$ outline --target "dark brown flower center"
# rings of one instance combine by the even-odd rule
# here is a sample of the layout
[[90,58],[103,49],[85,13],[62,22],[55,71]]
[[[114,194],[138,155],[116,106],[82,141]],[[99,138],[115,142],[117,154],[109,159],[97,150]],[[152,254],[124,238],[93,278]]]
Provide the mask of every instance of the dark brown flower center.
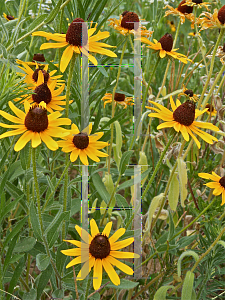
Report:
[[32,93],[32,98],[34,102],[39,103],[42,101],[43,101],[47,104],[52,100],[52,96],[51,92],[46,83],[43,83],[35,88],[34,93],[33,95]]
[[[81,47],[82,45],[86,45],[88,41],[88,32],[87,27],[82,18],[77,18],[73,20],[73,21],[70,25],[67,31],[66,36],[66,41],[70,44],[74,46],[77,46]],[[82,26],[84,30],[82,32]],[[82,24],[83,23],[85,24]]]
[[197,4],[203,3],[202,2],[202,0],[193,0],[191,1]]
[[224,42],[223,51],[224,53],[225,51],[225,44]]
[[125,14],[127,14],[129,11],[128,12],[127,10],[123,12],[122,15],[124,18]]
[[32,62],[33,61],[45,62],[45,58],[43,54],[37,53],[35,54],[34,54]]
[[225,5],[219,10],[218,15],[218,19],[222,25],[223,24],[225,23]]
[[8,20],[14,20],[16,18],[12,17],[14,16],[8,15],[6,16]]
[[137,14],[133,12],[129,12],[125,11],[122,15],[123,15],[123,17],[121,21],[121,27],[122,27],[129,30],[133,30],[134,28],[134,22],[139,22],[139,18]]
[[160,42],[163,50],[170,52],[172,50],[173,46],[173,38],[171,34],[167,33],[162,37],[160,38],[158,42]]
[[181,1],[177,8],[178,11],[184,14],[189,14],[193,12],[193,8],[192,6],[184,5],[183,4],[187,2],[184,0],[182,1]]
[[219,181],[220,185],[225,188],[225,176],[221,177],[221,179]]
[[[49,79],[50,76],[49,73],[44,70],[41,70],[43,74],[44,78],[44,83],[47,83]],[[37,82],[38,78],[38,73],[40,69],[36,69],[34,72],[32,77],[35,82]]]
[[89,138],[87,134],[88,133],[83,132],[79,132],[81,133],[74,135],[73,140],[73,144],[79,149],[84,149],[88,147],[89,143]]
[[35,105],[31,107],[25,118],[25,125],[27,129],[32,131],[35,132],[41,132],[47,129],[48,127],[48,123],[47,110],[41,107],[39,107],[36,105]]
[[193,97],[193,91],[189,89],[185,90],[184,94],[185,94],[190,97]]
[[91,255],[97,259],[98,258],[102,259],[107,257],[110,253],[110,244],[108,239],[107,236],[100,234],[96,236],[95,236],[91,243],[89,247],[89,251]]
[[125,100],[125,95],[120,93],[115,93],[114,100],[120,102]]
[[213,105],[209,104],[207,104],[206,107],[206,109],[207,107],[209,112],[213,112],[214,110],[214,109]]
[[186,126],[190,126],[193,122],[195,118],[195,106],[194,102],[187,100],[189,101],[187,101],[181,105],[173,112],[173,116],[174,120],[181,124]]

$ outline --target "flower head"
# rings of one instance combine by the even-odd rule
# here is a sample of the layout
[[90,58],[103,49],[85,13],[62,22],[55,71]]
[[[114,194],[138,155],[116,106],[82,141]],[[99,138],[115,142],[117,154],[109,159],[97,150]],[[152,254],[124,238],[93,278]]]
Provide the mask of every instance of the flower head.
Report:
[[150,113],[149,116],[154,117],[167,121],[163,123],[158,126],[157,129],[168,128],[173,127],[177,132],[181,132],[183,138],[187,141],[189,141],[189,134],[193,138],[199,149],[200,148],[200,144],[196,137],[193,133],[197,134],[200,137],[205,141],[210,144],[217,140],[215,137],[199,129],[198,127],[208,129],[215,131],[219,131],[218,127],[210,123],[206,122],[195,121],[196,118],[204,113],[207,109],[207,108],[202,111],[195,109],[195,103],[189,100],[182,104],[178,99],[175,104],[172,97],[170,97],[170,101],[173,112],[172,112],[160,104],[152,101],[148,101],[157,107],[157,108],[146,106],[150,109],[156,111],[156,113]]
[[[204,30],[210,28],[210,29],[217,28],[225,28],[225,4],[219,11],[216,9],[214,9],[214,13],[212,14],[208,12],[201,13],[197,21],[197,24],[201,25],[201,29],[199,30]],[[204,17],[201,17],[202,16]]]
[[147,47],[159,52],[159,56],[162,58],[163,58],[167,55],[168,55],[176,59],[177,59],[186,64],[188,60],[189,61],[192,61],[189,59],[184,55],[175,51],[179,49],[173,49],[172,51],[173,45],[173,39],[171,34],[167,33],[157,41],[156,39],[153,39],[154,43],[153,43],[146,38],[145,37],[141,37],[141,42],[148,44],[150,46],[147,46]]
[[[38,104],[43,101],[45,102],[47,111],[51,112],[52,113],[54,109],[55,110],[61,111],[65,109],[60,106],[61,105],[66,105],[66,101],[62,101],[66,98],[66,95],[62,96],[59,95],[63,92],[63,91],[65,87],[65,84],[61,85],[56,91],[57,80],[53,80],[48,86],[44,76],[44,75],[40,70],[38,73],[38,78],[37,85],[33,92],[35,93],[31,94],[30,94],[23,96],[23,99],[19,98],[15,99],[15,101],[21,101],[22,104],[24,101],[28,101],[31,105],[34,102]],[[71,101],[68,103],[72,103],[72,99]]]
[[207,108],[207,109],[206,113],[211,116],[216,116],[217,115],[217,111],[212,104],[208,104],[204,107],[206,108]]
[[82,242],[75,240],[64,240],[78,247],[76,248],[65,250],[61,250],[62,253],[69,256],[77,256],[65,267],[68,268],[80,263],[84,263],[80,271],[77,276],[77,280],[84,280],[93,267],[93,286],[95,290],[100,288],[102,281],[102,269],[104,268],[114,285],[120,285],[120,279],[113,267],[114,266],[129,275],[133,275],[133,269],[118,260],[118,259],[133,258],[138,258],[140,255],[130,252],[117,251],[133,243],[134,238],[128,238],[118,242],[117,240],[125,233],[125,229],[123,228],[118,229],[110,238],[109,236],[112,226],[112,222],[107,223],[102,233],[100,233],[97,225],[94,219],[90,220],[91,235],[86,231],[77,225],[76,224],[75,228],[82,239]]
[[180,17],[181,23],[182,25],[185,21],[185,19],[188,19],[192,24],[192,28],[194,25],[194,14],[192,13],[193,9],[192,7],[185,5],[184,6],[185,0],[183,0],[178,6],[177,8],[173,8],[172,6],[168,5],[167,5],[163,8],[165,9],[169,8],[168,9],[165,13],[165,17],[169,15],[175,15]]
[[[59,79],[64,75],[54,75],[57,71],[58,70],[54,70],[50,72],[48,72],[48,65],[45,65],[44,68],[39,65],[36,62],[35,65],[36,67],[34,71],[27,63],[23,62],[22,63],[22,68],[20,65],[19,68],[21,69],[26,73],[24,81],[28,86],[29,89],[33,89],[39,85],[38,78],[40,77],[40,73],[42,73],[44,77],[44,82],[48,84],[46,85],[50,85],[53,81],[56,81],[56,84],[57,86],[62,85],[63,80]],[[20,62],[21,61],[17,62],[20,63]]]
[[59,43],[45,43],[41,45],[40,49],[61,48],[66,47],[61,58],[60,65],[60,71],[64,72],[68,65],[74,53],[80,54],[82,53],[89,58],[90,61],[95,65],[97,65],[97,59],[88,52],[92,52],[113,57],[117,57],[116,53],[104,48],[107,47],[115,47],[104,43],[99,43],[98,41],[105,38],[108,38],[110,34],[106,31],[103,32],[99,31],[94,37],[93,35],[96,30],[97,25],[93,28],[87,29],[86,25],[83,19],[79,18],[75,18],[69,26],[66,34],[61,34],[57,33],[53,34],[42,31],[34,32],[31,34],[34,36],[42,36],[49,40],[50,39],[55,41]]
[[25,112],[19,109],[9,100],[9,106],[14,113],[15,113],[16,117],[9,114],[5,112],[0,110],[0,115],[6,119],[16,124],[11,125],[2,123],[0,123],[0,126],[6,128],[14,128],[14,130],[8,131],[0,135],[0,139],[7,137],[16,135],[23,134],[16,143],[14,149],[16,151],[20,151],[31,139],[31,144],[34,149],[43,141],[49,149],[54,151],[58,149],[58,143],[51,138],[54,137],[62,137],[70,133],[65,129],[58,126],[65,125],[71,125],[71,120],[67,118],[60,118],[61,114],[57,111],[49,115],[47,115],[46,105],[43,101],[39,104],[30,105],[27,101],[24,104]]
[[[120,105],[124,106],[124,109],[127,108],[127,105],[134,105],[133,101],[133,97],[125,97],[125,95],[121,93],[115,93],[114,98],[115,103]],[[104,102],[104,107],[105,107],[107,103],[111,103],[112,101],[112,94],[110,93],[106,93],[104,97],[102,99]]]
[[187,89],[183,84],[183,89],[182,93],[179,93],[178,96],[184,95],[187,98],[192,101],[197,102],[198,100],[198,96],[196,94],[195,95],[191,89]]
[[58,141],[58,146],[62,147],[62,151],[67,153],[71,151],[70,158],[71,162],[76,161],[79,155],[81,161],[84,165],[88,165],[88,161],[87,157],[90,157],[93,161],[98,162],[100,161],[99,157],[106,157],[109,155],[98,150],[108,146],[107,142],[97,141],[103,136],[103,132],[99,132],[92,135],[90,135],[92,128],[91,122],[90,125],[81,132],[79,131],[78,127],[73,123],[71,127],[70,133],[67,137],[62,137],[65,141]]
[[186,4],[189,6],[194,7],[192,6],[197,6],[199,8],[205,7],[208,11],[209,11],[209,10],[208,6],[212,3],[208,2],[204,2],[201,0],[186,0]]
[[[125,11],[120,15],[119,20],[115,18],[111,18],[109,19],[110,23],[109,25],[113,27],[115,29],[121,34],[124,35],[129,34],[133,34],[135,33],[134,22],[139,22],[139,18],[137,14],[133,12]],[[149,37],[152,35],[153,31],[150,31],[146,29],[146,27],[141,25],[141,36],[145,36]]]
[[176,27],[173,21],[169,21],[168,19],[167,23],[169,26],[172,32],[175,32],[176,31]]
[[8,15],[4,13],[3,12],[3,17],[8,21],[14,20],[16,18],[14,16]]
[[221,177],[214,172],[212,172],[212,175],[207,173],[198,173],[198,176],[205,179],[209,179],[213,181],[210,182],[205,184],[206,186],[211,188],[214,189],[213,194],[213,195],[217,196],[221,194],[222,194],[222,201],[221,205],[224,205],[225,203],[225,176]]

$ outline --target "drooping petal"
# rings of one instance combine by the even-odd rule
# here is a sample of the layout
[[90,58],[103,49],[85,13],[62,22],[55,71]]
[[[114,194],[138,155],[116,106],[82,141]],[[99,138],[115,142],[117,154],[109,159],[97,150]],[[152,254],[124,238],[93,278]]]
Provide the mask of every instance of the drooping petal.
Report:
[[94,265],[93,282],[93,286],[95,290],[99,289],[101,285],[102,281],[102,260],[100,259],[96,259]]
[[52,139],[51,136],[50,136],[45,132],[47,131],[42,131],[41,133],[40,131],[40,136],[42,140],[50,150],[54,151],[58,149],[58,145],[57,142]]
[[40,136],[38,132],[34,132],[32,136],[32,147],[35,148],[39,145],[41,144],[41,140]]
[[131,268],[125,264],[121,262],[113,257],[109,255],[107,258],[110,263],[118,268],[123,272],[129,275],[133,275],[134,272],[132,268]]

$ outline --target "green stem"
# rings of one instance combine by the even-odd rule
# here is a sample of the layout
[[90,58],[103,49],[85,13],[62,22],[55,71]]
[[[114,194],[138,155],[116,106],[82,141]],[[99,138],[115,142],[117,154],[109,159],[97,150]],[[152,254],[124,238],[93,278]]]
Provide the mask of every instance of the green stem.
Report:
[[[66,98],[65,117],[68,118],[69,114],[69,103],[70,91],[73,74],[74,65],[75,65],[76,56],[77,55],[73,54],[70,64],[69,73],[67,81]],[[64,213],[67,209],[67,203],[68,187],[69,177],[68,172],[65,172],[64,184],[64,188],[63,207],[63,211]],[[64,219],[62,229],[62,239],[65,239],[66,233],[66,222]],[[65,161],[66,167],[69,163],[69,154],[67,153],[66,152]]]
[[85,295],[84,299],[87,300],[88,298],[88,294],[90,289],[91,279],[90,275],[89,274],[88,282],[87,283]]
[[142,104],[142,112],[144,109],[146,100],[150,85],[153,77],[155,73],[157,67],[159,63],[161,58],[160,57],[159,55],[158,58],[156,62],[153,70],[148,83],[143,99]]
[[161,155],[159,160],[151,177],[146,187],[142,196],[143,200],[150,187],[155,177],[156,173],[157,173],[159,168],[160,168],[162,161],[166,153],[174,138],[176,134],[176,132],[174,132],[173,136],[172,134],[166,146]]
[[211,60],[210,68],[206,83],[205,84],[200,98],[198,102],[198,106],[197,108],[199,109],[201,105],[204,95],[208,87],[208,85],[210,81],[212,75],[214,64],[216,52],[220,42],[222,38],[224,33],[224,29],[222,28],[221,30],[215,46],[213,52]]
[[[115,87],[114,87],[112,95],[112,118],[114,117],[115,109],[115,105],[114,101],[115,93],[117,88],[120,75],[121,71],[122,62],[124,55],[128,38],[126,38],[123,46],[121,55],[119,65],[117,76]],[[113,140],[113,124],[114,126],[113,122],[111,125],[111,136],[109,149],[108,164],[108,174],[110,174],[110,166],[111,156]]]

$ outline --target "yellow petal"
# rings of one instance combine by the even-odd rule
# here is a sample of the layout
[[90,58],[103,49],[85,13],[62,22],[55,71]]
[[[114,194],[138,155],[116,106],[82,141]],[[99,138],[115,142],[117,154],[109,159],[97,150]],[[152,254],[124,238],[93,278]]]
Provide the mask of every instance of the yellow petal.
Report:
[[99,230],[95,220],[93,219],[91,219],[90,224],[91,230],[91,234],[93,238],[97,235],[99,234]]
[[102,234],[107,236],[108,237],[110,233],[112,225],[112,222],[108,222],[105,227],[102,233]]
[[96,259],[94,265],[93,282],[93,286],[95,290],[99,289],[101,285],[102,281],[102,260],[100,259]]
[[76,224],[75,228],[83,241],[88,244],[90,244],[92,240],[92,238],[90,234],[84,229],[77,225]]
[[39,145],[41,144],[41,140],[40,136],[38,132],[34,132],[32,136],[32,147],[35,148]]
[[109,239],[109,241],[111,245],[115,242],[124,234],[126,230],[123,228],[121,228],[117,230]]
[[77,280],[82,280],[86,278],[86,277],[89,273],[94,265],[95,261],[95,258],[91,256],[90,256],[88,260],[85,262],[77,276]]
[[41,45],[40,50],[55,48],[61,48],[66,46],[69,44],[66,42],[60,42],[58,43],[45,43]]
[[74,52],[73,51],[73,46],[69,45],[71,46],[69,46],[65,49],[61,58],[60,65],[60,71],[63,72],[64,72],[67,67],[69,63],[72,58]]
[[133,243],[134,239],[135,238],[129,238],[118,242],[116,242],[112,244],[111,243],[111,248],[112,252],[114,250],[118,250],[128,246],[129,245]]
[[50,150],[54,151],[58,149],[58,146],[57,142],[52,139],[46,132],[47,131],[42,131],[41,133],[40,131],[40,136],[42,140]]
[[113,267],[110,263],[108,259],[108,257],[103,259],[102,258],[102,263],[104,268],[113,284],[118,285],[120,284],[120,279]]
[[110,251],[110,255],[116,258],[121,258],[119,259],[128,258],[139,258],[139,255],[135,253],[130,252],[116,251]]
[[111,256],[108,256],[107,258],[110,263],[118,268],[123,272],[129,275],[133,275],[134,272],[132,268],[131,268],[125,264],[123,263]]
[[27,143],[31,140],[32,136],[32,132],[30,131],[26,131],[19,139],[15,145],[14,148],[14,150],[18,152],[19,151],[23,148],[24,148]]

